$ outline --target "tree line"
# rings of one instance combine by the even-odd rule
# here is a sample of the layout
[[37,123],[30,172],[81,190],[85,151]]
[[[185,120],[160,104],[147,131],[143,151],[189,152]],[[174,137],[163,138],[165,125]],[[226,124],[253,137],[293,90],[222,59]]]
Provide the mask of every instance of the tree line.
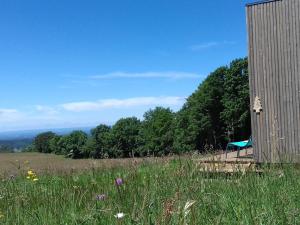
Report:
[[35,139],[31,150],[46,153],[50,153],[61,154],[71,158],[115,158],[128,157],[159,156],[171,154],[179,154],[194,151],[203,152],[209,150],[218,150],[223,148],[228,141],[245,139],[250,136],[251,130],[249,99],[248,65],[247,58],[232,61],[229,66],[224,66],[217,69],[213,72],[203,81],[192,95],[188,97],[186,102],[178,112],[174,112],[169,108],[157,107],[146,112],[142,121],[135,117],[122,118],[116,122],[113,126],[109,126],[102,124],[91,130],[91,135],[81,131],[75,131],[67,135],[60,136],[52,132],[47,132],[39,134]]

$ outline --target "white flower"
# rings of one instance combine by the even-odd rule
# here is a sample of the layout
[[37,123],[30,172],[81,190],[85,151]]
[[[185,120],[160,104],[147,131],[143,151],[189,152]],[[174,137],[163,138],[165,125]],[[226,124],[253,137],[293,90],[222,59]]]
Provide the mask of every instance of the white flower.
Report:
[[121,219],[125,217],[125,214],[123,213],[119,213],[115,215],[115,218],[120,219]]

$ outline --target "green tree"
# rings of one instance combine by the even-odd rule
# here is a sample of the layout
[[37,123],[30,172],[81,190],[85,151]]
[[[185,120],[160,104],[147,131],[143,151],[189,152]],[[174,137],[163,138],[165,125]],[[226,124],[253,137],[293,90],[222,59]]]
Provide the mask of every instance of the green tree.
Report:
[[50,151],[53,153],[60,155],[60,154],[64,154],[64,152],[62,152],[62,150],[59,144],[62,137],[63,136],[56,135],[55,134],[49,142]]
[[144,115],[144,120],[142,124],[141,137],[141,141],[142,139],[144,143],[139,152],[143,155],[155,155],[159,156],[168,154],[172,152],[174,133],[173,124],[174,114],[169,108],[157,107],[153,110],[147,111]]
[[65,136],[58,142],[60,147],[61,147],[62,152],[65,152],[66,156],[71,158],[76,159],[84,157],[84,147],[88,139],[88,137],[86,133],[82,131],[73,131],[72,133],[66,136]]
[[82,154],[84,158],[97,158],[99,157],[96,157],[96,153],[97,145],[96,141],[93,137],[89,137],[82,149]]
[[210,145],[216,148],[223,143],[224,133],[223,126],[224,128],[223,122],[220,118],[220,114],[223,110],[222,97],[224,93],[224,77],[227,71],[227,67],[220,67],[206,78],[194,93],[189,97],[181,110],[177,114],[175,120],[175,136],[174,147],[177,152],[183,152],[196,150],[201,151],[205,151],[205,146]]
[[115,125],[112,127],[111,136],[112,134],[113,153],[115,157],[133,157],[135,154],[138,148],[139,144],[139,134],[141,126],[141,122],[135,117],[131,117],[129,118],[123,118],[117,121]]
[[34,140],[34,144],[36,151],[44,153],[51,153],[50,142],[53,137],[55,137],[55,133],[51,132],[45,132],[36,136]]
[[34,144],[31,144],[29,145],[24,148],[23,148],[22,152],[36,152],[36,150],[34,146]]
[[226,74],[224,84],[224,94],[222,100],[223,106],[224,104],[224,109],[221,114],[221,117],[225,125],[225,129],[227,132],[232,134],[230,139],[240,140],[244,138],[248,138],[251,133],[250,105],[249,92],[249,86],[248,65],[247,58],[243,59],[239,59],[235,60],[231,63],[229,68]]
[[174,141],[173,148],[175,153],[180,154],[186,152],[193,151],[191,150],[196,150],[196,135],[191,135],[191,131],[190,120],[191,120],[189,111],[186,105],[186,103],[179,112],[176,113],[174,120]]
[[91,131],[93,142],[91,139],[89,143],[91,156],[94,158],[104,158],[111,157],[113,156],[112,149],[112,138],[111,129],[108,125],[101,124],[95,128]]

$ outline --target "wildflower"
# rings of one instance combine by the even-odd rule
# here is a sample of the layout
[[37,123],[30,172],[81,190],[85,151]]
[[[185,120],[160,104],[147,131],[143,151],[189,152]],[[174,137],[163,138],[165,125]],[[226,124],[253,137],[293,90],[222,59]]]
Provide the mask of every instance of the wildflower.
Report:
[[30,169],[27,173],[27,177],[25,177],[29,180],[32,180],[34,182],[38,181],[38,177],[37,177],[36,173],[31,170]]
[[31,170],[30,170],[26,173],[30,176],[35,175],[35,173]]
[[107,196],[104,194],[99,194],[101,195],[97,195],[96,198],[97,201],[104,201],[105,200]]
[[120,219],[121,219],[125,217],[125,214],[123,213],[119,213],[115,215],[115,218]]
[[117,178],[115,181],[116,186],[121,186],[123,184],[123,180],[121,178]]

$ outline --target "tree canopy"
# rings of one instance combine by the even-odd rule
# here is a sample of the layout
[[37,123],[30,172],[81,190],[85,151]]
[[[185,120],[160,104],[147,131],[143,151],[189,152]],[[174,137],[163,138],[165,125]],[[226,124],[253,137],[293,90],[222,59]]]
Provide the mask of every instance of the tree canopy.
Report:
[[36,151],[44,153],[50,153],[51,151],[50,143],[51,139],[55,136],[55,133],[51,132],[45,132],[36,136],[35,141],[34,139],[34,144]]
[[158,107],[153,110],[147,111],[144,115],[144,120],[142,124],[141,134],[141,140],[143,141],[143,145],[140,149],[141,155],[158,155],[158,156],[167,154],[172,152],[173,144],[174,132],[173,125],[174,113],[168,108]]
[[139,141],[139,136],[141,124],[140,119],[139,121],[136,117],[132,117],[130,118],[123,118],[116,122],[116,123],[112,128],[111,132],[112,138],[112,147],[113,151],[116,155],[114,156],[129,157],[133,157],[135,154],[138,148],[139,144],[138,139]]

